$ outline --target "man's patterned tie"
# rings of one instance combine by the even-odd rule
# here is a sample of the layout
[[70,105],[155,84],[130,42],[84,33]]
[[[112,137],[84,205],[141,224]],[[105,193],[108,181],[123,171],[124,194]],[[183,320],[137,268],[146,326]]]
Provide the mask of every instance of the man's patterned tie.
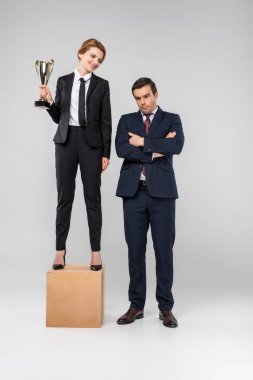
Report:
[[[144,124],[145,128],[146,136],[148,135],[151,122],[150,117],[153,114],[151,113],[147,114],[144,114],[145,117],[146,115],[146,120],[145,118]],[[145,177],[145,174],[144,163],[142,166],[142,172]]]

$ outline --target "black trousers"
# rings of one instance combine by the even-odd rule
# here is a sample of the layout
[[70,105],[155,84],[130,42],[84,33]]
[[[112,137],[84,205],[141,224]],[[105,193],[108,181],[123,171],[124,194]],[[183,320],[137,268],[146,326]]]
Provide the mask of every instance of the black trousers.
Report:
[[102,148],[92,148],[88,145],[86,137],[86,128],[75,126],[69,126],[67,141],[63,144],[55,144],[56,169],[56,173],[58,197],[57,213],[56,218],[56,250],[65,250],[66,246],[66,241],[69,231],[72,207],[75,190],[75,181],[78,165],[79,163],[83,187],[84,197],[86,205],[90,242],[92,251],[100,251],[102,221],[101,200],[100,188],[101,184],[102,158]]
[[123,198],[125,236],[128,247],[129,269],[130,280],[129,289],[129,299],[131,306],[140,309],[144,308],[146,296],[146,255],[147,233],[150,225],[156,260],[156,276],[157,280],[156,293],[156,298],[158,302],[158,307],[162,310],[171,310],[174,303],[172,292],[173,276],[173,246],[175,238],[175,199],[151,197],[146,189],[139,189],[134,197],[128,198]]

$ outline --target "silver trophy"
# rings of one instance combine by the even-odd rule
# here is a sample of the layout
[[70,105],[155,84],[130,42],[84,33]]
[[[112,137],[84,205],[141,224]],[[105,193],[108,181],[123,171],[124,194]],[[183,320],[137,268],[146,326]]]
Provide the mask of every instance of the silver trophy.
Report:
[[[44,61],[38,60],[35,62],[35,66],[37,73],[40,78],[42,86],[43,85],[47,85],[49,79],[53,70],[54,62],[53,58],[49,61]],[[42,97],[37,101],[35,101],[35,106],[38,107],[46,107],[48,106],[48,102]]]

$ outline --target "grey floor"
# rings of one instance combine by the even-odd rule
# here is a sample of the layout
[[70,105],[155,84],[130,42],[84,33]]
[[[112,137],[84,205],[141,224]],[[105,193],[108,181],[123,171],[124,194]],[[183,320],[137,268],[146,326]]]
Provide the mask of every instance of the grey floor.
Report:
[[252,380],[253,376],[252,356],[253,352],[253,324],[252,320],[253,310],[252,295],[246,292],[232,292],[206,291],[205,289],[175,290],[176,300],[175,314],[180,326],[176,329],[165,328],[159,320],[156,303],[152,297],[148,297],[144,319],[127,326],[118,326],[115,322],[118,316],[126,311],[127,305],[122,300],[122,295],[115,292],[106,295],[104,323],[102,329],[69,329],[45,327],[45,285],[42,280],[33,291],[23,285],[10,287],[9,292],[1,292],[1,309],[0,368],[1,378],[5,380],[13,379],[76,379],[141,380],[145,379],[198,380],[239,380]]

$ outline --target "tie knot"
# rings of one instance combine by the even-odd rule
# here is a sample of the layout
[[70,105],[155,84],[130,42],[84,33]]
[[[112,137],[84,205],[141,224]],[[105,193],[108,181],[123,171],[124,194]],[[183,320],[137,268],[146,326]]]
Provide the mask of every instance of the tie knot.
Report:
[[79,80],[80,80],[81,84],[85,84],[86,80],[85,82],[84,78],[81,77]]
[[151,113],[147,113],[149,114],[144,114],[145,117],[148,118],[153,114]]

